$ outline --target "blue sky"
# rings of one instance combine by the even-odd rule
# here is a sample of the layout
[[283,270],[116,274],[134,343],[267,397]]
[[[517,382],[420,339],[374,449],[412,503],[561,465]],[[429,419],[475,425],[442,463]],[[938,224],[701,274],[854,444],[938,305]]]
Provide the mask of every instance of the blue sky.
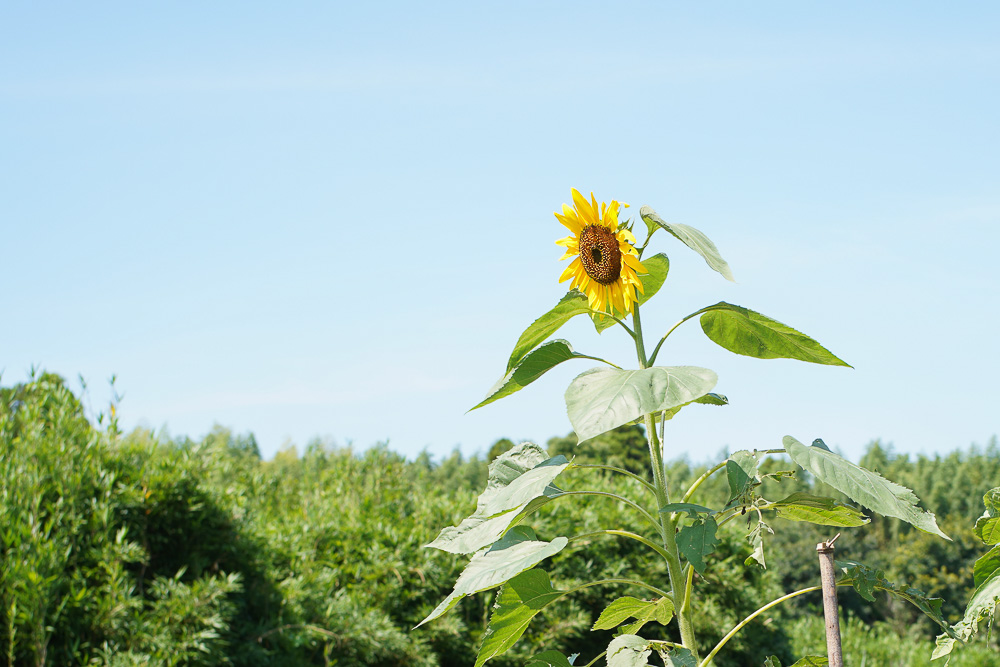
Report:
[[[519,332],[563,295],[556,239],[566,234],[552,214],[577,189],[652,208],[668,220],[696,226],[715,240],[738,283],[724,281],[686,248],[664,235],[652,245],[672,258],[668,285],[643,311],[644,329],[655,339],[681,316],[721,299],[753,308],[810,334],[854,366],[854,370],[732,356],[705,339],[694,321],[678,331],[659,361],[712,367],[731,406],[688,408],[669,425],[668,455],[702,460],[722,449],[775,447],[786,433],[806,442],[817,437],[855,457],[876,437],[906,452],[944,452],[1000,433],[997,248],[1000,240],[1000,7],[993,3],[547,3],[235,3],[163,5],[99,3],[8,3],[0,8],[0,260],[5,281],[0,363],[4,385],[24,380],[31,365],[88,381],[95,410],[108,400],[105,379],[117,374],[123,424],[200,437],[216,423],[256,435],[266,455],[317,436],[363,448],[382,440],[403,454],[481,451],[499,436],[539,440],[570,432],[561,394],[588,362],[566,363],[519,394],[465,415],[500,375]],[[560,332],[578,350],[630,364],[630,342],[612,329],[599,337],[582,321]]]

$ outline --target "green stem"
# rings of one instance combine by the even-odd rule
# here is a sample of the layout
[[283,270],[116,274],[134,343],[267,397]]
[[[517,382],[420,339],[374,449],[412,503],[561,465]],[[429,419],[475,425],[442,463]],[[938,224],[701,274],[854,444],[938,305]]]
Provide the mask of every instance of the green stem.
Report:
[[[785,601],[803,594],[815,591],[821,590],[822,586],[814,586],[793,592],[772,601],[758,609],[747,617],[733,628],[728,634],[724,636],[711,652],[699,663],[699,667],[707,667],[715,656],[735,634],[759,615],[771,608]],[[838,585],[851,585],[848,583],[838,583]]]
[[643,478],[640,476],[627,470],[613,466],[600,464],[574,464],[572,468],[593,468],[609,470],[615,472],[628,476],[637,481],[653,494],[655,494],[655,487]]
[[674,596],[667,592],[639,580],[623,578],[613,578],[584,583],[579,586],[569,589],[566,594],[574,593],[581,590],[599,585],[618,584],[623,584],[632,585],[646,589],[660,597],[667,598],[674,602]]
[[[678,547],[676,543],[674,524],[669,514],[659,512],[659,530],[666,554],[665,559],[672,591],[682,599],[674,599],[682,642],[697,659],[698,655],[696,638],[689,611],[685,609],[684,582]],[[657,436],[654,417],[648,413],[644,419],[657,498],[658,510],[662,510],[669,502],[669,495],[665,479],[661,444]],[[642,369],[648,368],[649,364],[645,352],[638,303],[633,309],[633,322],[637,357]]]
[[701,475],[691,486],[682,498],[680,502],[687,502],[701,484],[714,474],[716,472],[726,466],[726,461],[721,462]]
[[614,529],[606,529],[578,535],[569,538],[569,542],[600,535],[611,535],[627,537],[637,541],[647,546],[666,560],[669,556],[664,549],[648,539],[637,534],[626,531]]
[[659,528],[659,522],[646,510],[632,501],[619,495],[607,492],[593,491],[566,491],[559,494],[559,496],[576,495],[588,495],[605,497],[609,497],[618,500],[636,510],[654,526]]

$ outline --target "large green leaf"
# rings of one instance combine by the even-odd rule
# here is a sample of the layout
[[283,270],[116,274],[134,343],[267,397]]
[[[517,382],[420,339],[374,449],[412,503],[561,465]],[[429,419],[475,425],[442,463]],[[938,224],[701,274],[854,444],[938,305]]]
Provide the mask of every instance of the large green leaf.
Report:
[[587,297],[577,290],[571,290],[562,298],[556,306],[533,322],[520,336],[508,361],[507,372],[511,371],[527,354],[550,336],[569,320],[577,315],[590,312]]
[[664,597],[653,600],[642,600],[629,596],[625,596],[615,600],[604,609],[593,626],[591,630],[603,630],[615,628],[631,618],[636,619],[636,623],[630,625],[626,630],[626,634],[634,634],[646,623],[654,620],[662,625],[668,625],[674,614],[674,603],[668,598]]
[[493,588],[502,584],[524,571],[531,568],[543,560],[559,552],[567,545],[568,541],[566,537],[558,537],[549,542],[537,541],[532,530],[523,526],[517,526],[510,530],[489,549],[476,553],[456,582],[453,592],[447,597],[425,618],[416,627],[420,626],[444,614],[465,596]]
[[898,518],[926,532],[951,540],[937,525],[934,514],[921,510],[917,505],[918,499],[910,489],[894,483],[873,472],[859,466],[830,451],[819,441],[809,448],[790,436],[784,436],[783,441],[786,451],[795,463],[812,473],[819,480],[842,492],[854,501],[885,516]]
[[455,527],[447,527],[427,546],[453,553],[472,553],[495,542],[510,527],[539,507],[563,493],[551,483],[564,470],[571,465],[563,456],[548,458],[546,451],[534,443],[524,442],[501,455],[490,464],[487,487],[479,497],[475,512]]
[[996,573],[1000,568],[1000,545],[995,545],[991,550],[975,561],[974,566],[974,586],[979,587],[985,581]]
[[712,516],[703,520],[699,519],[690,525],[683,527],[676,536],[676,543],[679,550],[699,574],[704,574],[706,566],[704,558],[714,552],[720,540],[716,537],[717,525],[716,521]]
[[677,367],[655,367],[641,370],[591,369],[574,379],[565,393],[568,416],[581,442],[652,413],[683,406],[710,392],[717,382],[717,375],[711,370],[697,367],[681,366]]
[[870,521],[861,511],[854,507],[838,502],[831,498],[816,496],[803,492],[797,492],[772,504],[772,508],[777,510],[779,515],[786,519],[813,523],[823,525],[846,527],[853,527],[866,524]]
[[572,359],[589,359],[599,361],[604,361],[599,358],[574,352],[568,341],[557,339],[544,343],[526,355],[491,388],[484,399],[470,410],[475,410],[518,391],[536,380],[549,370],[562,362]]
[[547,605],[563,596],[567,592],[552,588],[548,575],[544,570],[530,569],[509,580],[500,591],[474,667],[480,667],[488,660],[504,653],[521,637],[533,617]]
[[708,265],[728,280],[735,281],[729,265],[721,256],[716,246],[705,234],[693,227],[687,225],[665,222],[650,206],[641,206],[640,215],[646,223],[650,234],[657,226],[666,230],[683,243],[703,257]]
[[702,309],[700,321],[704,333],[714,342],[733,353],[763,359],[786,358],[820,364],[850,366],[811,338],[784,324],[749,309],[723,302]]
[[651,653],[650,642],[636,635],[630,634],[623,634],[613,639],[606,650],[607,662],[608,667],[648,667],[647,659]]

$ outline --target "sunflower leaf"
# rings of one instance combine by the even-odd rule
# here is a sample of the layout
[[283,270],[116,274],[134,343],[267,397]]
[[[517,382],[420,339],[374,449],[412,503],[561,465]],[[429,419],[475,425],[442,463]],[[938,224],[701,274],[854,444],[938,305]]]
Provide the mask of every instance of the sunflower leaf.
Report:
[[623,634],[613,639],[606,650],[607,662],[608,667],[647,667],[647,659],[651,653],[650,642],[634,634]]
[[513,528],[490,548],[476,553],[458,579],[452,592],[425,618],[416,627],[423,625],[447,612],[465,596],[490,589],[500,585],[562,550],[568,543],[567,537],[557,537],[550,542],[538,541],[531,529],[524,526],[518,526]]
[[660,253],[640,261],[648,273],[638,276],[643,286],[644,291],[640,293],[637,289],[637,301],[640,306],[645,303],[657,293],[665,282],[669,269],[669,260],[666,254]]
[[894,483],[873,472],[861,467],[822,447],[816,445],[808,447],[790,436],[784,436],[783,441],[786,451],[795,463],[814,475],[818,481],[824,482],[846,495],[854,501],[883,515],[900,519],[925,532],[937,535],[946,539],[951,540],[937,525],[934,514],[924,511],[917,506],[918,499],[910,489]]
[[657,367],[638,370],[625,370],[594,368],[574,378],[565,394],[568,415],[580,443],[651,413],[669,410],[690,403],[710,392],[717,382],[717,375],[709,369],[691,366]]
[[678,533],[676,539],[677,547],[698,573],[703,575],[706,567],[704,557],[713,553],[720,540],[716,537],[717,524],[713,516],[706,519],[699,519],[690,525],[683,527]]
[[518,391],[536,380],[552,368],[565,361],[572,359],[587,359],[603,361],[597,357],[576,353],[568,341],[561,339],[556,339],[544,343],[526,354],[519,362],[494,384],[482,401],[469,410],[474,410],[512,394]]
[[527,628],[531,620],[545,607],[568,592],[555,589],[551,586],[548,573],[542,570],[533,568],[524,572],[509,580],[503,587],[498,595],[482,644],[475,663],[475,667],[481,667],[488,660],[504,653],[518,640]]
[[658,227],[663,228],[683,243],[703,257],[709,267],[716,271],[728,280],[735,282],[732,272],[728,264],[721,256],[716,246],[705,234],[693,227],[687,225],[665,222],[650,206],[641,206],[640,215],[646,223],[650,234]]
[[772,504],[771,508],[776,509],[781,517],[789,520],[807,522],[817,524],[844,527],[854,527],[866,524],[870,521],[861,511],[854,507],[838,502],[831,498],[816,496],[802,492],[796,492],[783,499]]
[[787,358],[820,364],[850,366],[814,340],[790,327],[749,309],[724,302],[720,302],[702,309],[700,321],[703,331],[713,342],[734,353],[761,359]]
[[587,297],[577,290],[571,290],[560,300],[556,306],[530,324],[520,336],[508,361],[506,372],[510,372],[527,354],[545,340],[574,316],[590,312]]
[[537,509],[560,495],[562,491],[552,484],[556,477],[571,465],[563,456],[550,457],[541,447],[531,442],[524,442],[496,458],[489,466],[487,488],[478,498],[476,511],[457,526],[444,528],[436,538],[426,546],[452,553],[472,553],[495,542],[512,526]]

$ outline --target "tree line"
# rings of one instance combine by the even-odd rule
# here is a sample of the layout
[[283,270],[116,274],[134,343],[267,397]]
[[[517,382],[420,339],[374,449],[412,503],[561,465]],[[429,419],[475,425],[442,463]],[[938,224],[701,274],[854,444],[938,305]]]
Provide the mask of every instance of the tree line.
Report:
[[[515,443],[501,438],[483,456],[454,453],[440,461],[425,452],[411,461],[381,445],[359,451],[314,440],[300,453],[291,448],[264,462],[253,437],[217,428],[200,440],[166,438],[142,429],[120,434],[114,415],[96,424],[60,377],[44,372],[0,392],[0,662],[9,665],[286,665],[461,666],[473,664],[496,591],[478,594],[432,624],[410,631],[449,592],[466,559],[423,547],[442,529],[469,514],[485,482],[489,461]],[[931,457],[902,455],[874,441],[860,463],[914,490],[954,542],[944,542],[893,519],[875,517],[870,525],[847,531],[838,542],[838,558],[860,560],[884,570],[887,577],[943,598],[946,618],[958,620],[972,586],[971,565],[981,550],[971,526],[982,511],[982,493],[1000,483],[1000,451],[995,438],[986,445]],[[708,588],[701,626],[728,627],[783,590],[813,585],[818,577],[814,545],[832,536],[824,526],[796,524],[795,530],[779,530],[767,541],[768,569],[743,564],[752,549],[738,531],[723,531],[717,553],[723,586]],[[925,664],[936,630],[913,610],[883,599],[871,606],[843,592],[846,649],[871,664]],[[608,645],[609,633],[589,630],[611,595],[636,592],[591,589],[553,606],[513,651],[488,664],[519,666],[540,646],[559,648],[568,654]],[[719,666],[759,664],[769,653],[785,658],[823,650],[820,600],[806,597],[797,605],[777,611],[739,636]],[[547,566],[553,580],[570,587],[581,572],[622,573],[649,565],[640,544],[601,537],[584,551],[567,550]],[[579,446],[572,435],[549,440],[548,451],[645,473],[649,460],[641,426],[626,426]],[[545,507],[533,524],[540,535],[614,528],[634,529],[632,517],[607,498]],[[697,462],[681,459],[668,463],[668,478],[675,487],[705,472]],[[951,665],[1000,665],[994,645],[960,653]],[[728,490],[724,477],[703,484],[704,503],[724,501]],[[811,479],[785,480],[782,490],[818,491]],[[617,476],[593,485],[605,489],[637,483]],[[766,464],[779,471],[783,461],[774,457]]]

